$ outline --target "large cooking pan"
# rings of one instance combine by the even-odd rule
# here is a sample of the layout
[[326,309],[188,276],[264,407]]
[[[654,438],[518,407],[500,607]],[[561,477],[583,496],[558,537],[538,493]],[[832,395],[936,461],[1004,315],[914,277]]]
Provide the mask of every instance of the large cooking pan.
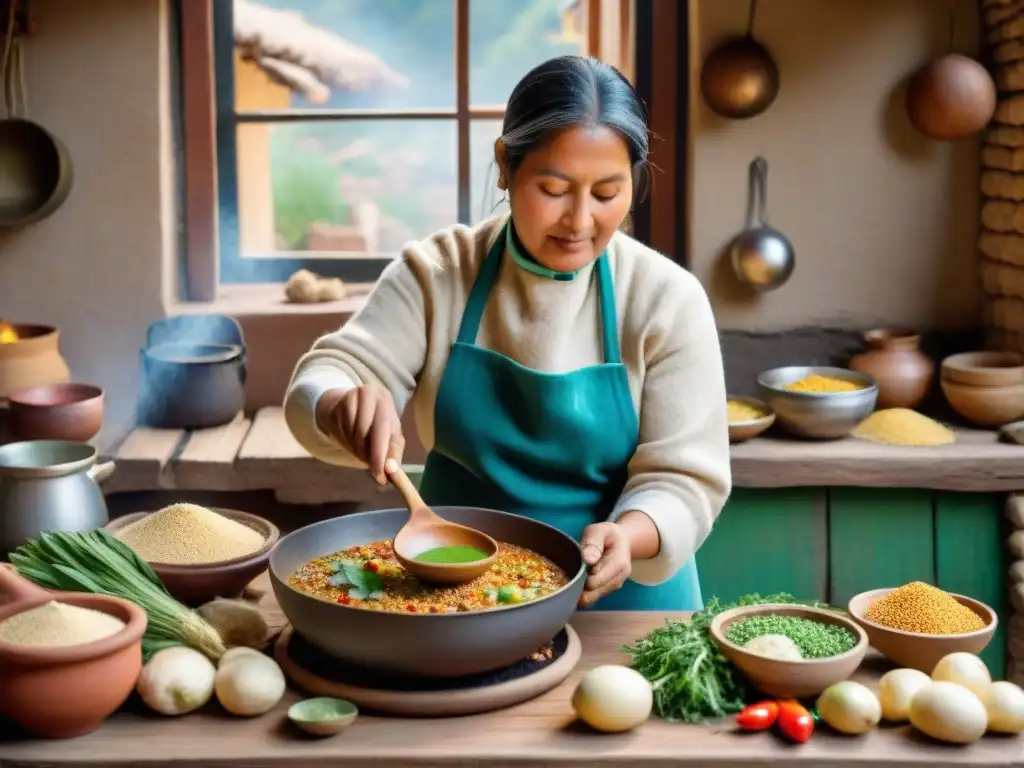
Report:
[[270,555],[270,579],[279,604],[295,631],[330,655],[356,665],[410,675],[444,677],[487,672],[515,663],[549,642],[566,625],[577,606],[587,574],[578,543],[551,526],[519,516],[487,509],[439,506],[434,509],[445,519],[481,530],[499,541],[522,546],[548,558],[567,572],[571,581],[560,591],[534,601],[487,610],[445,614],[394,613],[356,608],[315,598],[290,586],[287,582],[293,572],[311,559],[356,545],[393,538],[409,516],[405,508],[353,514],[310,525],[281,538]]

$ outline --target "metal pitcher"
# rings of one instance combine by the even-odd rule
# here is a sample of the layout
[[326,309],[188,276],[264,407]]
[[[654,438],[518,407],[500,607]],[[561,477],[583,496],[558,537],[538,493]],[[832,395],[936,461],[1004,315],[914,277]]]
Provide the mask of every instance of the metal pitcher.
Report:
[[104,526],[110,520],[105,500],[99,485],[115,471],[115,462],[97,463],[98,453],[96,448],[86,443],[54,440],[39,440],[13,443],[0,447],[0,559],[4,559],[16,548],[44,532],[63,531],[86,531]]

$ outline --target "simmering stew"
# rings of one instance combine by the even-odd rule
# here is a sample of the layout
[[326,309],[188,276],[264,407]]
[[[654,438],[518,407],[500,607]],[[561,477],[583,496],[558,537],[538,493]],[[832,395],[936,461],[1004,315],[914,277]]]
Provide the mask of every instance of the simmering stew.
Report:
[[393,612],[442,613],[482,610],[534,600],[557,591],[566,585],[569,579],[565,571],[543,556],[518,546],[500,542],[495,564],[484,574],[471,582],[455,585],[433,585],[422,582],[407,572],[394,557],[392,541],[386,540],[355,546],[317,558],[299,567],[289,579],[291,586],[316,597],[360,608]]

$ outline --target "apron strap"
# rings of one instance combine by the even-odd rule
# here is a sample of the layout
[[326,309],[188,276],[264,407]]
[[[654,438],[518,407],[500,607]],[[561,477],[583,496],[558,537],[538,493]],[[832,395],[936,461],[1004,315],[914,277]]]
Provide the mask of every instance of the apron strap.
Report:
[[606,251],[598,259],[597,268],[599,284],[599,295],[604,349],[605,363],[621,364],[621,354],[618,335],[614,288],[611,270]]
[[[459,328],[456,342],[469,345],[475,344],[483,314],[492,288],[497,278],[505,243],[504,229],[490,248],[471,289]],[[621,363],[621,355],[618,336],[614,289],[610,266],[605,251],[597,260],[597,272],[605,363]]]
[[488,298],[498,273],[501,255],[504,248],[505,241],[504,229],[492,245],[472,287],[466,303],[456,342],[471,345],[475,344],[479,328]]

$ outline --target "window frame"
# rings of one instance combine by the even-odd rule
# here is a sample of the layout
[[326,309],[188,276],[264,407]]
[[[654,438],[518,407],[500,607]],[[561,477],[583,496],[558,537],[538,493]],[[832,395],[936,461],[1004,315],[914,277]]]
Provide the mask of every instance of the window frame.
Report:
[[[237,125],[244,123],[304,120],[426,119],[454,121],[456,129],[457,153],[458,221],[470,222],[470,132],[473,120],[502,119],[505,106],[471,106],[469,96],[469,0],[453,0],[455,21],[455,106],[450,109],[412,110],[289,110],[237,114],[234,107],[233,3],[228,0],[184,0],[179,3],[182,131],[184,166],[183,222],[184,256],[183,301],[215,302],[221,286],[284,282],[291,273],[303,267],[328,276],[339,276],[354,282],[373,281],[393,258],[245,257],[239,251],[238,204],[236,157]],[[588,0],[584,20],[585,51],[618,65],[630,79],[634,79],[636,3],[662,2],[667,0]],[[230,45],[216,45],[219,34],[232,41]],[[239,279],[242,268],[247,279]]]

